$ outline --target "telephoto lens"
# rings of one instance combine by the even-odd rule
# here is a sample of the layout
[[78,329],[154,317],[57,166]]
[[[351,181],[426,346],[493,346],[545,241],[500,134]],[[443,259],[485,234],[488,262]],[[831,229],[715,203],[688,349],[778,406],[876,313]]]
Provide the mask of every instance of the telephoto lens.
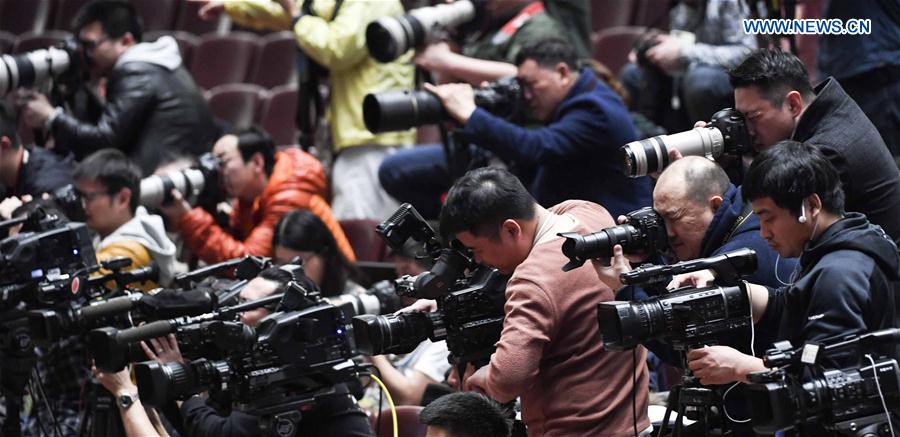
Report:
[[395,60],[412,48],[423,46],[436,40],[440,34],[472,20],[476,14],[475,4],[468,0],[459,0],[451,3],[413,9],[407,14],[397,17],[384,17],[370,23],[366,29],[366,43],[371,56],[380,62],[390,62]]
[[664,222],[660,216],[649,206],[626,214],[626,223],[585,235],[574,233],[564,233],[558,234],[565,238],[562,247],[562,252],[570,261],[563,268],[564,272],[581,266],[589,259],[612,257],[614,245],[621,245],[625,254],[648,255],[667,250],[668,246],[667,234]]
[[145,178],[141,181],[140,192],[140,204],[150,208],[156,208],[172,200],[171,191],[176,188],[191,205],[196,205],[203,202],[205,198],[215,196],[218,186],[218,169],[219,161],[210,153],[206,153],[199,158],[198,163],[195,167],[176,171],[163,175],[153,175]]
[[714,114],[710,123],[705,126],[674,134],[657,136],[628,143],[621,150],[625,174],[631,177],[641,177],[654,172],[660,172],[670,164],[669,151],[678,150],[682,156],[702,156],[713,160],[725,154],[745,154],[752,150],[752,143],[742,115],[736,110],[729,108],[721,110]]
[[443,325],[443,314],[439,312],[428,313],[420,312],[409,312],[405,313],[384,316],[364,315],[356,316],[352,320],[356,343],[358,351],[365,355],[378,355],[392,353],[409,353],[424,340],[429,338],[436,342],[446,337],[446,330]]

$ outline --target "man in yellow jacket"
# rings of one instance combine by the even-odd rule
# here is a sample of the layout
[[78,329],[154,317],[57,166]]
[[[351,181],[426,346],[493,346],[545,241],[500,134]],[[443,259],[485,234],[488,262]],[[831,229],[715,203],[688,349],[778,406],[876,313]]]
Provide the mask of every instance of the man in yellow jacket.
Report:
[[[375,134],[366,129],[363,121],[362,102],[366,94],[414,88],[414,68],[408,55],[392,63],[379,63],[371,57],[366,46],[365,29],[370,22],[380,17],[402,15],[404,11],[400,0],[277,0],[209,0],[200,12],[202,18],[211,18],[224,10],[240,26],[257,29],[290,30],[294,32],[298,46],[308,57],[329,71],[330,83],[330,103],[326,114],[331,124],[331,132],[336,156],[332,170],[333,213],[339,219],[373,218],[378,219],[387,218],[400,204],[384,191],[378,181],[377,172],[381,161],[399,146],[413,144],[415,140],[414,130]],[[311,2],[310,13],[301,13],[304,1]]]

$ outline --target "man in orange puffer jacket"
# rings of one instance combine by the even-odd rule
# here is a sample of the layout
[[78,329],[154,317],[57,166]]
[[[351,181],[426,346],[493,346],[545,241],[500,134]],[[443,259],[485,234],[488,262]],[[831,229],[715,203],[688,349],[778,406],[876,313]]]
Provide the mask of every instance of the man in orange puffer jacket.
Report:
[[228,230],[222,229],[208,212],[199,207],[193,208],[175,191],[175,200],[162,208],[163,212],[181,233],[188,248],[206,263],[214,263],[247,255],[271,256],[274,227],[283,215],[295,209],[307,209],[322,219],[334,236],[339,247],[348,260],[355,261],[355,254],[326,200],[327,187],[323,166],[315,157],[295,147],[276,153],[274,144],[267,134],[253,127],[235,135],[225,135],[214,144],[213,153],[220,162],[220,174],[226,194],[234,200]]

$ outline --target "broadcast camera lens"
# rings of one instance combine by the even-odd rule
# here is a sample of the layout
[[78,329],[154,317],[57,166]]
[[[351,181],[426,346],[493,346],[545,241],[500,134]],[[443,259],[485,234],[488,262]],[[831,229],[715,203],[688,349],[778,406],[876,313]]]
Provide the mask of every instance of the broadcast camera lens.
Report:
[[395,91],[366,95],[363,102],[363,114],[365,125],[371,132],[376,133],[406,130],[418,126],[442,122],[449,117],[446,113],[440,100],[431,93],[424,91],[407,91]]
[[401,314],[383,316],[363,315],[354,317],[352,321],[357,348],[360,353],[367,355],[377,355],[391,353],[409,353],[421,342],[434,335],[433,330],[432,318],[441,318],[441,313],[410,312]]
[[223,362],[216,363],[205,359],[199,359],[188,363],[172,362],[164,364],[154,361],[148,361],[134,365],[134,371],[141,401],[147,405],[158,407],[163,407],[169,401],[186,397],[209,389],[214,379],[220,375]]

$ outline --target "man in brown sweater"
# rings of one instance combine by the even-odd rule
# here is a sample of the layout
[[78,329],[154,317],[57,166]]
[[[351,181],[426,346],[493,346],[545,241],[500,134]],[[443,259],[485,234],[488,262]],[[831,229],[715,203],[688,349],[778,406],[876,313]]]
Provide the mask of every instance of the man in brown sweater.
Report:
[[589,264],[565,273],[561,269],[567,260],[561,251],[562,239],[556,235],[561,232],[587,233],[615,225],[613,219],[603,207],[586,201],[568,201],[547,210],[538,205],[519,180],[505,170],[491,167],[471,171],[456,182],[449,192],[441,214],[441,231],[446,236],[453,236],[473,251],[477,261],[511,275],[506,290],[505,318],[501,337],[489,365],[479,369],[465,381],[465,389],[481,392],[503,403],[521,396],[523,417],[530,436],[608,436],[633,435],[648,428],[648,374],[645,364],[646,352],[642,347],[632,352],[613,352],[603,348],[596,313],[597,303],[614,299],[613,292],[599,281]]

